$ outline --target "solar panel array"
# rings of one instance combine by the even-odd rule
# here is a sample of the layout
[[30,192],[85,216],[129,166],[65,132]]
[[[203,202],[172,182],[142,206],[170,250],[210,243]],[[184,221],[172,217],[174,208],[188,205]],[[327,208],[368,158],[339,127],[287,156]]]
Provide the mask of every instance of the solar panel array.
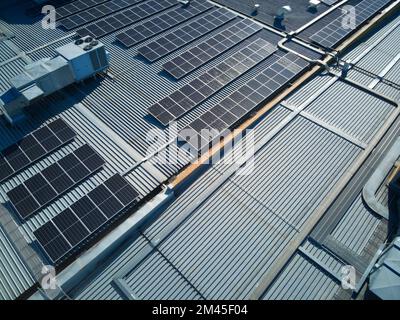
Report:
[[189,6],[182,6],[149,20],[144,23],[127,30],[117,35],[116,39],[126,47],[131,47],[149,38],[167,30],[175,26],[212,8],[213,7],[210,3],[203,1],[192,1]]
[[236,45],[240,42],[262,29],[258,24],[248,20],[242,20],[232,26],[222,31],[218,34],[194,47],[185,52],[163,65],[164,70],[171,74],[175,79],[179,79],[183,77],[204,64]]
[[133,5],[144,0],[111,0],[111,1],[101,4],[97,6],[75,14],[66,18],[61,20],[60,23],[65,29],[70,30],[76,28],[93,21]]
[[183,46],[199,38],[221,26],[234,19],[236,15],[229,11],[222,8],[219,8],[196,20],[150,43],[149,44],[138,49],[138,52],[149,61],[153,62],[165,56]]
[[91,37],[99,38],[113,32],[146,18],[152,15],[160,12],[173,6],[177,3],[175,0],[162,0],[154,1],[152,0],[147,2],[139,4],[139,5],[113,15],[89,25],[80,29],[75,32],[81,37],[88,35],[93,36]]
[[[273,94],[280,88],[287,83],[309,64],[295,55],[289,53],[284,56],[257,74],[234,92],[227,97],[218,104],[189,124],[185,129],[180,132],[180,138],[187,141],[196,149],[207,147],[212,140],[227,129],[231,127],[241,118]],[[214,136],[209,138],[208,134],[214,130]],[[186,136],[189,132],[190,136]]]
[[76,134],[63,120],[59,119],[31,133],[15,144],[2,151],[0,157],[0,182],[4,181],[41,158],[73,139]]
[[139,194],[122,176],[116,174],[73,204],[54,218],[35,231],[34,234],[38,242],[52,261],[57,262],[91,235],[120,213],[121,213],[136,202]]
[[45,169],[9,191],[7,194],[11,203],[21,218],[26,219],[34,213],[47,205],[62,194],[101,168],[104,164],[104,160],[88,145],[84,145]]
[[[354,31],[354,28],[350,28],[347,24],[348,22],[343,15],[341,15],[316,33],[310,37],[311,40],[327,48],[331,48],[335,46],[341,40],[349,34]],[[364,0],[354,6],[355,7],[356,19],[355,28],[362,24],[370,18],[382,8],[391,1],[389,0]],[[346,29],[342,24],[346,22]]]
[[249,70],[275,52],[277,48],[266,40],[259,38],[250,43],[234,54],[183,87],[149,108],[148,112],[164,125],[167,125],[169,122],[178,118],[204,101],[228,84]]
[[109,0],[78,0],[60,7],[56,9],[56,12],[57,20],[61,19],[79,12],[105,2]]

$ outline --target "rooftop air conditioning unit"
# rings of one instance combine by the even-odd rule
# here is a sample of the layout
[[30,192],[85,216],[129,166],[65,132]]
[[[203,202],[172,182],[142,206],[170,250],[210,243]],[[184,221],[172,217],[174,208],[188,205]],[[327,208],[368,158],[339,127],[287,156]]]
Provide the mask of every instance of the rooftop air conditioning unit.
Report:
[[48,58],[37,61],[25,66],[22,73],[10,79],[11,88],[0,95],[0,108],[8,121],[12,124],[24,117],[23,109],[39,99],[49,95],[73,83],[82,81],[108,68],[110,57],[103,44],[88,36],[58,48],[55,51],[59,54],[54,58],[50,59]]

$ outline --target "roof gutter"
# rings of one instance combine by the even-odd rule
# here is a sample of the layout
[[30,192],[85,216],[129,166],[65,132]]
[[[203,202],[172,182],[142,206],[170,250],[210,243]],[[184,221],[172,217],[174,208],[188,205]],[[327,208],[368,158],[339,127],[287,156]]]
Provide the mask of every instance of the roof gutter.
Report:
[[390,171],[400,155],[400,138],[399,136],[383,160],[376,169],[369,179],[362,191],[362,196],[368,207],[377,214],[384,218],[388,220],[389,218],[389,209],[380,203],[376,197],[376,194],[381,184],[385,179],[387,175]]

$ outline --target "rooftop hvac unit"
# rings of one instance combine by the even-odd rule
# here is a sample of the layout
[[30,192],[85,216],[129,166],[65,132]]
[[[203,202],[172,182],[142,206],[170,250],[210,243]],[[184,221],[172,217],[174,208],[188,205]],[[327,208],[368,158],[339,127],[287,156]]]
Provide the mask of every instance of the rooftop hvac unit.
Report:
[[24,67],[23,72],[10,80],[11,88],[0,96],[0,107],[9,122],[13,123],[22,118],[24,108],[41,98],[49,95],[73,83],[84,80],[108,68],[110,57],[103,44],[88,36],[58,48],[55,50],[58,54],[55,58],[51,59],[48,58],[37,61]]

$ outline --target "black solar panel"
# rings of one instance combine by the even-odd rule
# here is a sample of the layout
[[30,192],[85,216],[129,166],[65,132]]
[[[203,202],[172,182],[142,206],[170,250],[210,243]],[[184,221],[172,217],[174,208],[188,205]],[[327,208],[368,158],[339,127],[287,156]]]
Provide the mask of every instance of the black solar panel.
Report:
[[164,70],[171,74],[174,78],[179,79],[183,77],[234,46],[258,31],[261,30],[261,26],[249,20],[245,19],[222,31],[218,34],[194,47],[190,49],[163,65]]
[[234,19],[237,15],[223,8],[219,8],[196,20],[152,42],[145,46],[138,49],[138,53],[145,57],[148,61],[153,62],[167,55],[185,45],[199,38],[221,26]]
[[60,25],[62,25],[65,29],[70,30],[76,28],[113,13],[143,1],[144,0],[112,0],[107,2],[70,16],[60,21]]
[[48,204],[56,198],[102,167],[105,161],[88,145],[84,145],[72,153],[61,159],[27,180],[22,184],[9,191],[7,194],[12,204],[22,219],[27,218],[41,208]]
[[79,244],[90,236],[108,221],[125,210],[136,202],[139,195],[133,187],[120,175],[116,174],[85,196],[73,204],[54,218],[35,231],[34,234],[38,242],[50,258],[52,262],[57,262],[68,253],[72,250],[76,249]]
[[109,16],[101,20],[80,29],[75,32],[81,37],[88,35],[93,37],[98,38],[102,37],[112,32],[116,31],[136,22],[144,19],[171,7],[178,4],[173,0],[151,0],[144,3],[142,3],[127,10],[122,11],[114,15]]
[[390,2],[390,0],[364,0],[354,6],[356,16],[356,22],[353,29],[348,26],[348,20],[344,17],[350,13],[345,13],[332,21],[323,28],[309,38],[324,47],[328,48],[332,48],[336,45],[349,34],[355,30],[359,26],[368,20],[382,8]]
[[0,182],[4,181],[41,158],[73,139],[76,134],[63,120],[59,119],[31,133],[15,144],[2,151],[0,155]]
[[66,17],[84,10],[97,5],[105,2],[110,0],[78,0],[60,7],[56,9],[56,14],[57,20],[59,20]]
[[173,10],[163,14],[125,31],[117,35],[116,39],[122,43],[126,47],[131,47],[149,38],[167,30],[204,12],[214,7],[209,3],[203,0],[199,0],[197,1],[192,1],[190,5],[178,7]]
[[[308,63],[294,55],[289,53],[282,57],[277,61],[261,71],[230,95],[197,119],[193,121],[184,129],[180,133],[180,138],[190,143],[195,149],[199,150],[208,147],[209,143],[227,129],[231,127],[240,119],[272,95],[280,88],[292,79],[308,65]],[[213,137],[209,137],[210,133],[212,133]]]
[[149,108],[148,112],[152,115],[164,125],[167,125],[169,122],[178,118],[204,101],[228,84],[233,81],[275,52],[277,48],[266,40],[259,38],[250,42],[240,50],[186,85],[182,88]]

